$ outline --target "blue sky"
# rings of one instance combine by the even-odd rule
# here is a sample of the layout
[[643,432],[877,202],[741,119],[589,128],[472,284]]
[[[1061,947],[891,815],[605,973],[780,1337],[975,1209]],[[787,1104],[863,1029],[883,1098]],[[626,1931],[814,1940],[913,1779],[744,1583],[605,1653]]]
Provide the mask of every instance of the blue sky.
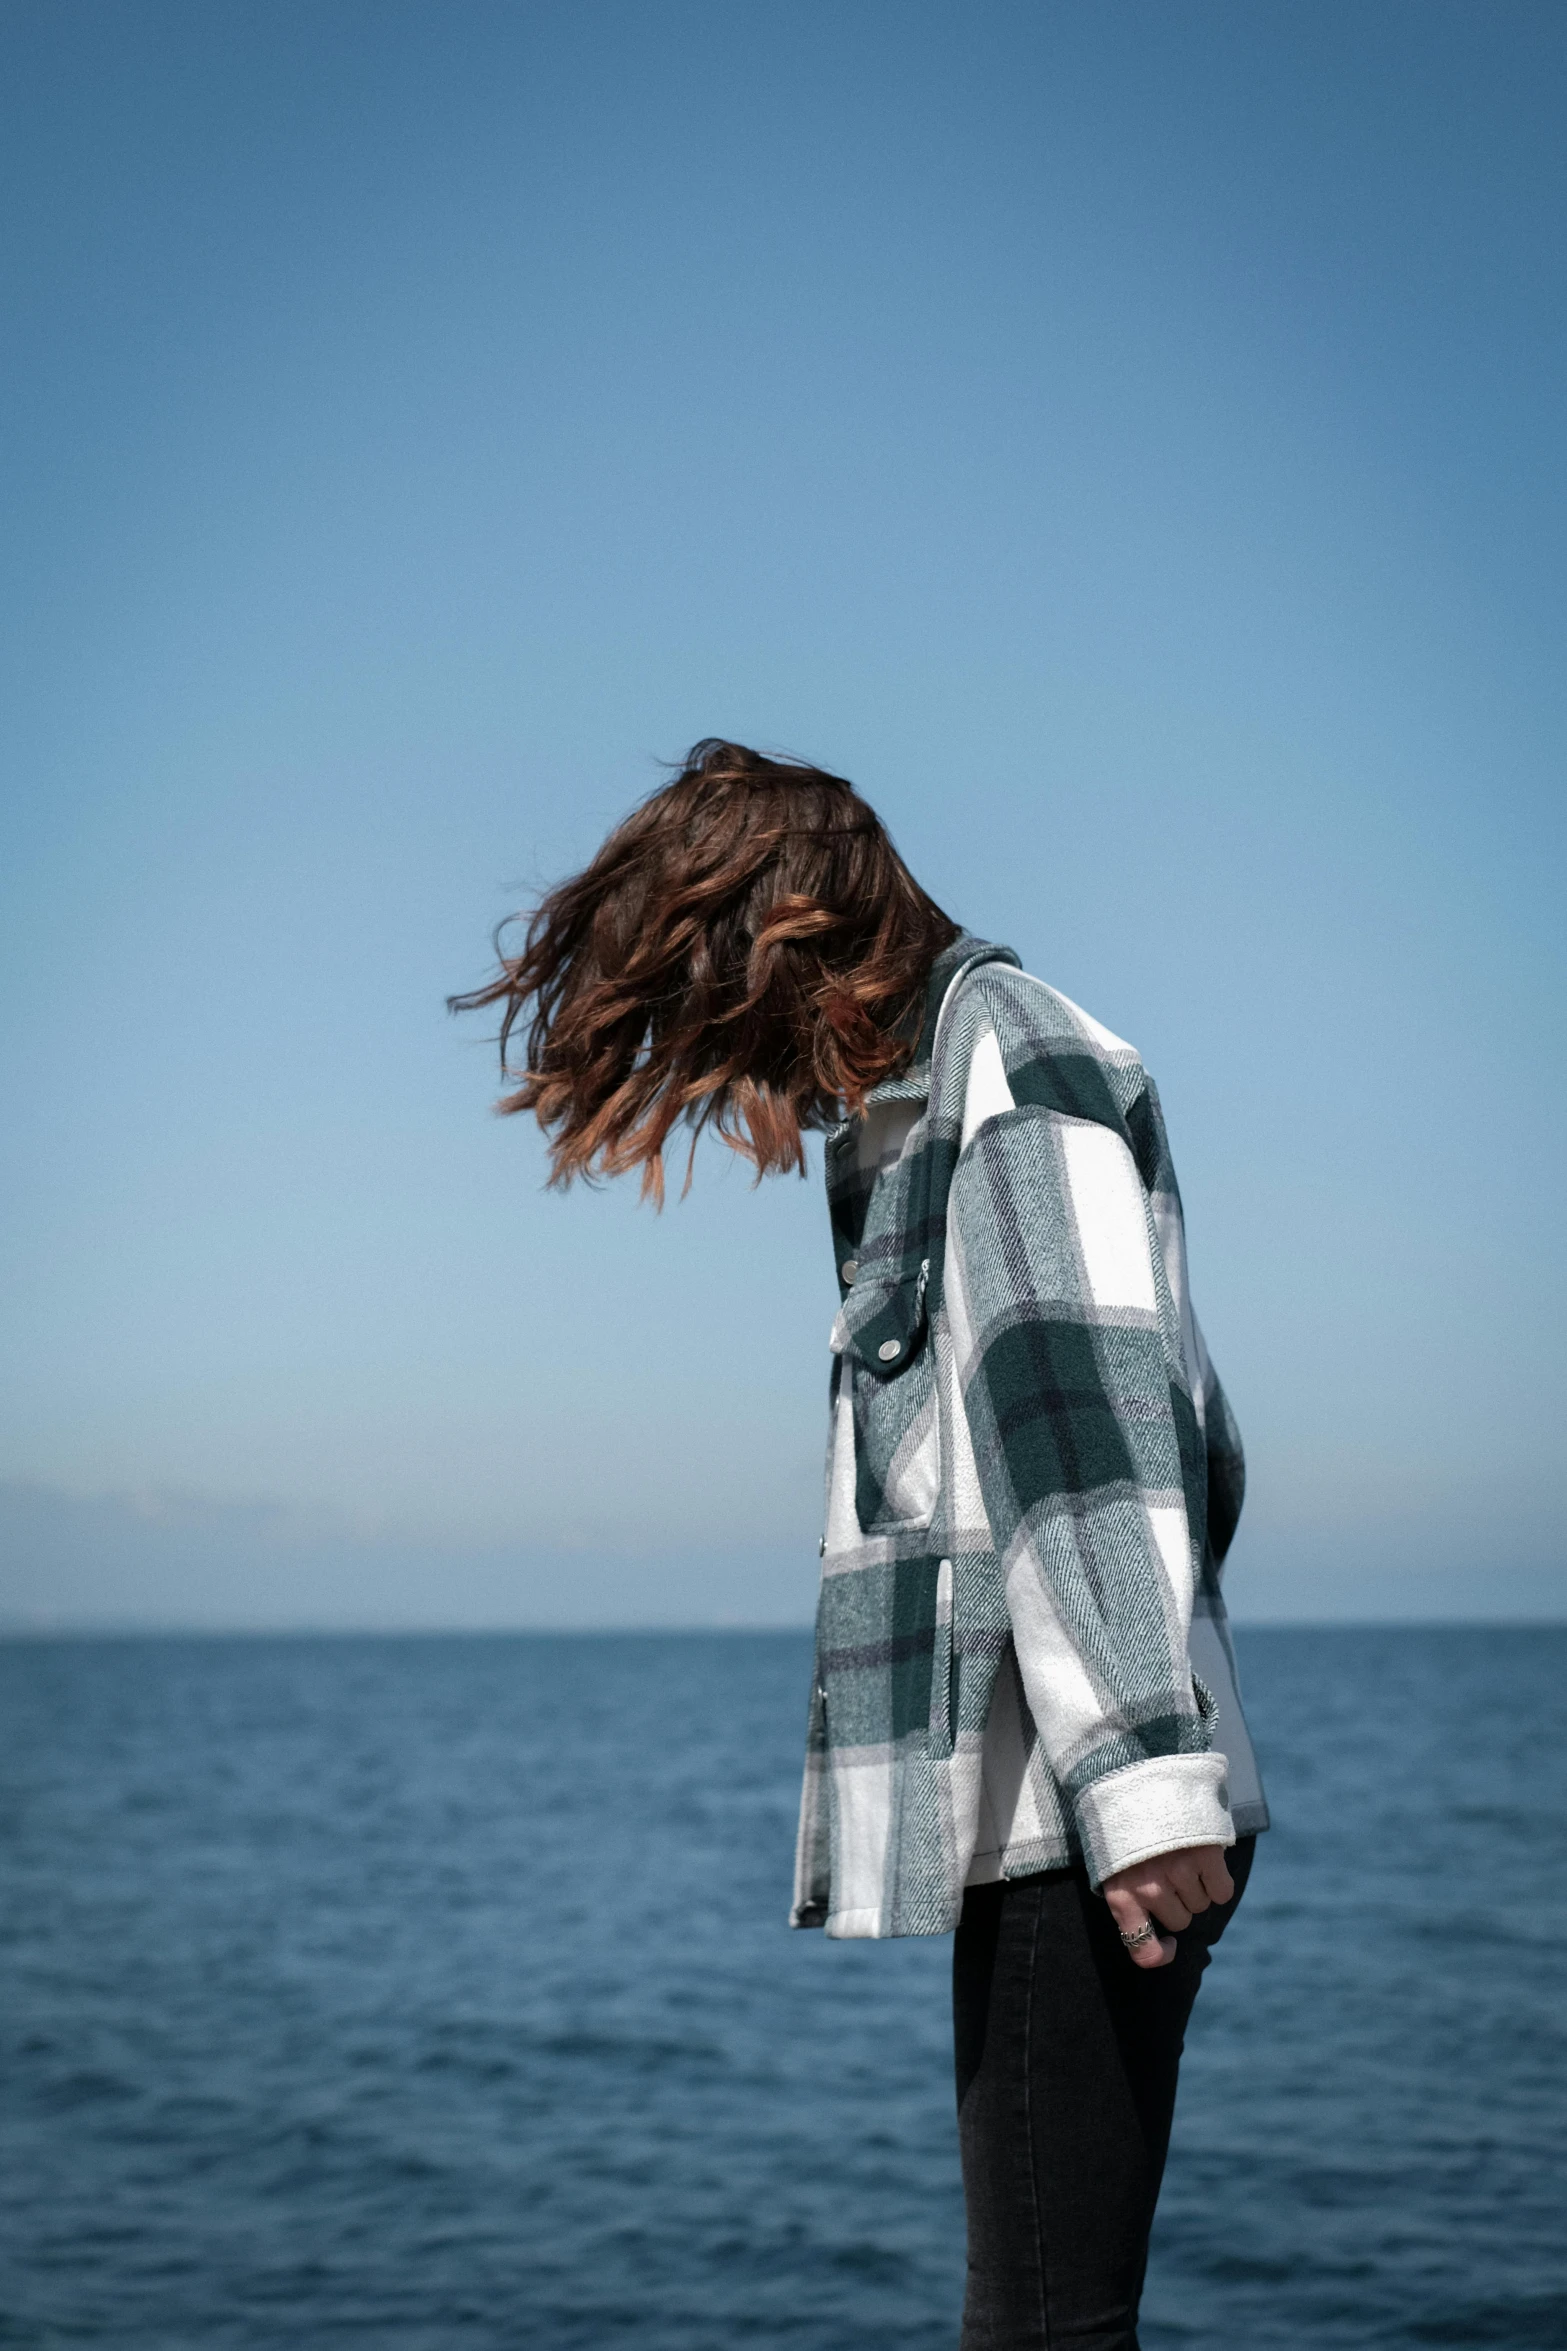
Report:
[[407,1624],[803,1621],[814,1580],[831,1267],[817,1182],[751,1188],[715,1155],[661,1221],[616,1192],[546,1197],[537,1137],[493,1118],[490,1050],[441,1000],[486,973],[492,924],[570,866],[693,738],[715,731],[818,758],[859,782],[941,901],[1138,1043],[1160,1081],[1185,1190],[1198,1303],[1249,1443],[1253,1493],[1231,1574],[1243,1618],[1563,1614],[1563,1460],[1564,301],[1567,20],[1558,6],[1409,4],[715,5],[48,3],[3,12],[3,499],[5,1294],[0,1616],[6,1623]]

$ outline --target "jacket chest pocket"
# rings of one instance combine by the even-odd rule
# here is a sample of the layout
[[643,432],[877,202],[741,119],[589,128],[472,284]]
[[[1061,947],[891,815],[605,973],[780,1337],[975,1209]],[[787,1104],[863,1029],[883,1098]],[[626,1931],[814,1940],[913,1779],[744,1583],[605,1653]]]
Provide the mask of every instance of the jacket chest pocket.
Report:
[[840,1377],[849,1383],[855,1459],[855,1510],[862,1533],[875,1534],[928,1526],[935,1512],[940,1490],[940,1434],[934,1345],[925,1317],[925,1267],[916,1275],[862,1292],[846,1310],[834,1339],[842,1354]]
[[928,1525],[936,1508],[940,1483],[939,1420],[932,1349],[928,1345],[893,1378],[878,1378],[851,1357],[856,1512],[862,1531],[868,1534]]

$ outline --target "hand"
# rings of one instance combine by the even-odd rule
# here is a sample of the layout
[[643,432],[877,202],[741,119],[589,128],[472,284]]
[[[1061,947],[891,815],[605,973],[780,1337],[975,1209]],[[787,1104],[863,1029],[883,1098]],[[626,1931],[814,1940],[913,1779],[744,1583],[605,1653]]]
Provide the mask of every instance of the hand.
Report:
[[[1152,1922],[1178,1932],[1212,1904],[1231,1901],[1235,1891],[1222,1846],[1208,1844],[1161,1854],[1116,1872],[1105,1880],[1101,1889],[1123,1938]],[[1132,1963],[1145,1969],[1168,1965],[1177,1954],[1173,1934],[1150,1936],[1127,1954]]]

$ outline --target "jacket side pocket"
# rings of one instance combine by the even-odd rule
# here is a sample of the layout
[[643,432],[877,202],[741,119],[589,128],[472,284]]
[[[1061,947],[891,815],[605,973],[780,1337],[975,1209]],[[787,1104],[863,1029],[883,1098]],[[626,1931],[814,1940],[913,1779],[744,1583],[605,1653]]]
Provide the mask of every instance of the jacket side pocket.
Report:
[[937,1571],[928,1743],[928,1751],[935,1757],[949,1757],[953,1751],[953,1565],[950,1559],[942,1558]]

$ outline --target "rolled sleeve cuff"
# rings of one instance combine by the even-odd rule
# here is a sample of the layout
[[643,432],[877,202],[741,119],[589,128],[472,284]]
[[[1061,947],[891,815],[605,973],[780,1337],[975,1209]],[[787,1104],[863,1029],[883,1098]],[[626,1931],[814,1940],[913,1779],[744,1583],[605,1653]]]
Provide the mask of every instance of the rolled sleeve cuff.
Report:
[[1117,1871],[1166,1852],[1210,1844],[1229,1847],[1237,1836],[1228,1806],[1228,1763],[1223,1753],[1207,1752],[1156,1757],[1109,1772],[1078,1793],[1075,1805],[1084,1858],[1095,1887]]

